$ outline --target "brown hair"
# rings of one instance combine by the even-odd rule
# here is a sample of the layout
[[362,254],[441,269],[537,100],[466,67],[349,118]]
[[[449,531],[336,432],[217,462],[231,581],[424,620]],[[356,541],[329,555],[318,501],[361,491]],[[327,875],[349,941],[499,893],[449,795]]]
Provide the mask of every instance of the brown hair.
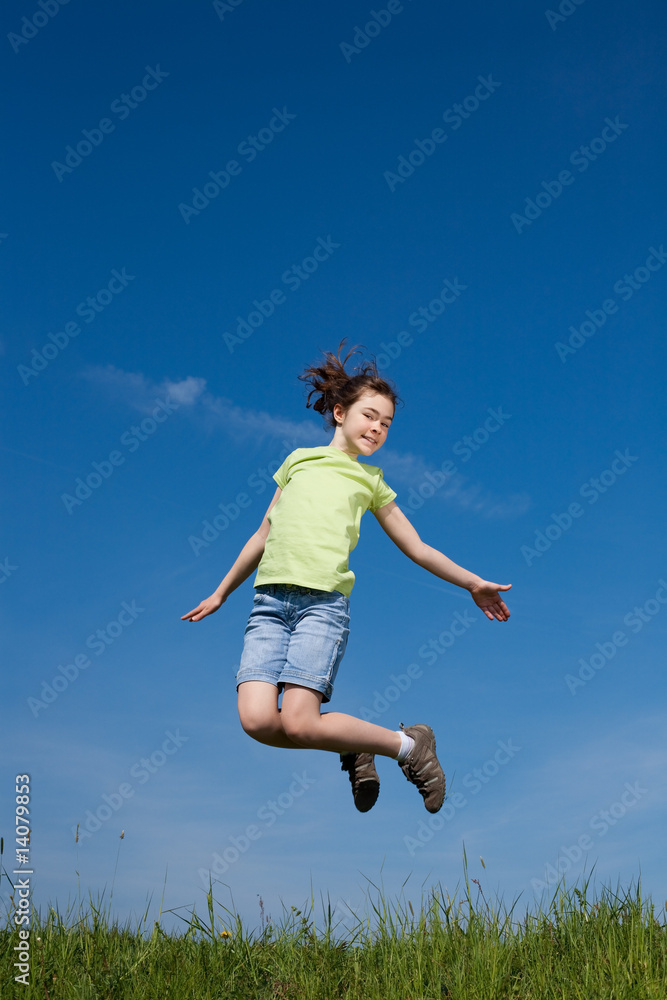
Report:
[[333,413],[334,406],[339,403],[345,411],[364,394],[375,393],[385,396],[396,406],[397,402],[401,402],[394,386],[381,377],[377,369],[375,359],[356,368],[357,374],[351,375],[345,370],[345,364],[352,355],[359,352],[352,348],[342,362],[340,354],[347,337],[340,342],[337,357],[330,352],[324,352],[324,364],[309,367],[297,378],[310,384],[312,388],[307,398],[306,406],[311,407],[310,399],[313,394],[319,394],[319,398],[312,405],[314,410],[322,414],[330,427],[335,429],[337,425]]

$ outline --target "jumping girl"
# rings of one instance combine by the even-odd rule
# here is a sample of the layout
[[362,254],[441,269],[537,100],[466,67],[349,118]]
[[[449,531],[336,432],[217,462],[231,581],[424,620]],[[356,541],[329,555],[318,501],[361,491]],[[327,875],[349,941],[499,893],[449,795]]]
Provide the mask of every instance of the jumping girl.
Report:
[[386,533],[404,554],[433,575],[468,590],[474,602],[490,620],[506,621],[510,614],[499,593],[512,587],[486,581],[461,567],[423,541],[394,500],[397,494],[384,482],[381,468],[357,460],[374,455],[386,440],[398,397],[393,387],[379,375],[374,361],[350,376],[344,367],[354,349],[341,361],[342,340],[337,357],[327,351],[322,365],[308,368],[298,377],[312,386],[305,405],[315,393],[314,410],[324,415],[334,434],[329,445],[294,449],[273,476],[278,486],[262,522],[216,590],[180,620],[198,621],[218,610],[228,596],[256,570],[254,603],[247,625],[237,681],[239,715],[244,731],[262,744],[284,748],[313,748],[339,753],[343,769],[349,773],[356,808],[364,813],[374,805],[380,790],[374,755],[396,759],[407,778],[418,788],[428,812],[437,813],[445,799],[445,776],[436,755],[433,729],[422,723],[394,731],[340,712],[321,712],[321,704],[329,702],[349,633],[349,598],[355,578],[348,566],[349,554],[357,544],[362,513],[370,509]]

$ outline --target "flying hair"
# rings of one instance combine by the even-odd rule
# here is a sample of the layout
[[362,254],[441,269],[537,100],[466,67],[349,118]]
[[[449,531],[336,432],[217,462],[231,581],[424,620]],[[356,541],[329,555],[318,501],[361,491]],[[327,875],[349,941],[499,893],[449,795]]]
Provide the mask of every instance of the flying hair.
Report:
[[330,352],[323,352],[324,360],[322,364],[306,368],[298,378],[312,386],[307,398],[306,407],[311,408],[311,398],[314,394],[319,397],[312,405],[313,409],[323,415],[329,427],[335,429],[337,424],[333,414],[334,405],[340,404],[345,411],[362,396],[366,394],[380,394],[390,400],[394,406],[401,401],[394,386],[379,375],[375,359],[354,368],[355,374],[351,375],[345,369],[345,365],[351,356],[359,352],[353,347],[342,361],[341,352],[347,338],[343,338],[339,346],[337,356]]

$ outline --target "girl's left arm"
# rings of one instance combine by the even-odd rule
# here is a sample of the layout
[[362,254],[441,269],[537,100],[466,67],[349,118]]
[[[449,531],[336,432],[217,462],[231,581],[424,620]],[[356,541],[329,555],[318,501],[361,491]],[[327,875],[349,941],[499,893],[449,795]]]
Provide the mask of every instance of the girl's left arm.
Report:
[[434,575],[449,582],[468,590],[475,602],[490,620],[506,621],[510,616],[510,612],[498,592],[511,589],[511,584],[501,585],[486,580],[456,564],[441,552],[423,542],[415,528],[393,500],[375,512],[375,516],[383,529],[402,552],[416,563]]

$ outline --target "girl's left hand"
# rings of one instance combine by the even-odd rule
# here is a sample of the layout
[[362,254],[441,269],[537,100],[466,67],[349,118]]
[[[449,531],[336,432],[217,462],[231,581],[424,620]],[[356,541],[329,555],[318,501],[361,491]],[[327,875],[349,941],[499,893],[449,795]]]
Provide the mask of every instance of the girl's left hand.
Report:
[[479,584],[472,588],[470,592],[473,599],[477,605],[490,620],[506,621],[510,618],[510,613],[506,605],[500,596],[499,591],[508,591],[512,585],[502,585],[482,580]]

